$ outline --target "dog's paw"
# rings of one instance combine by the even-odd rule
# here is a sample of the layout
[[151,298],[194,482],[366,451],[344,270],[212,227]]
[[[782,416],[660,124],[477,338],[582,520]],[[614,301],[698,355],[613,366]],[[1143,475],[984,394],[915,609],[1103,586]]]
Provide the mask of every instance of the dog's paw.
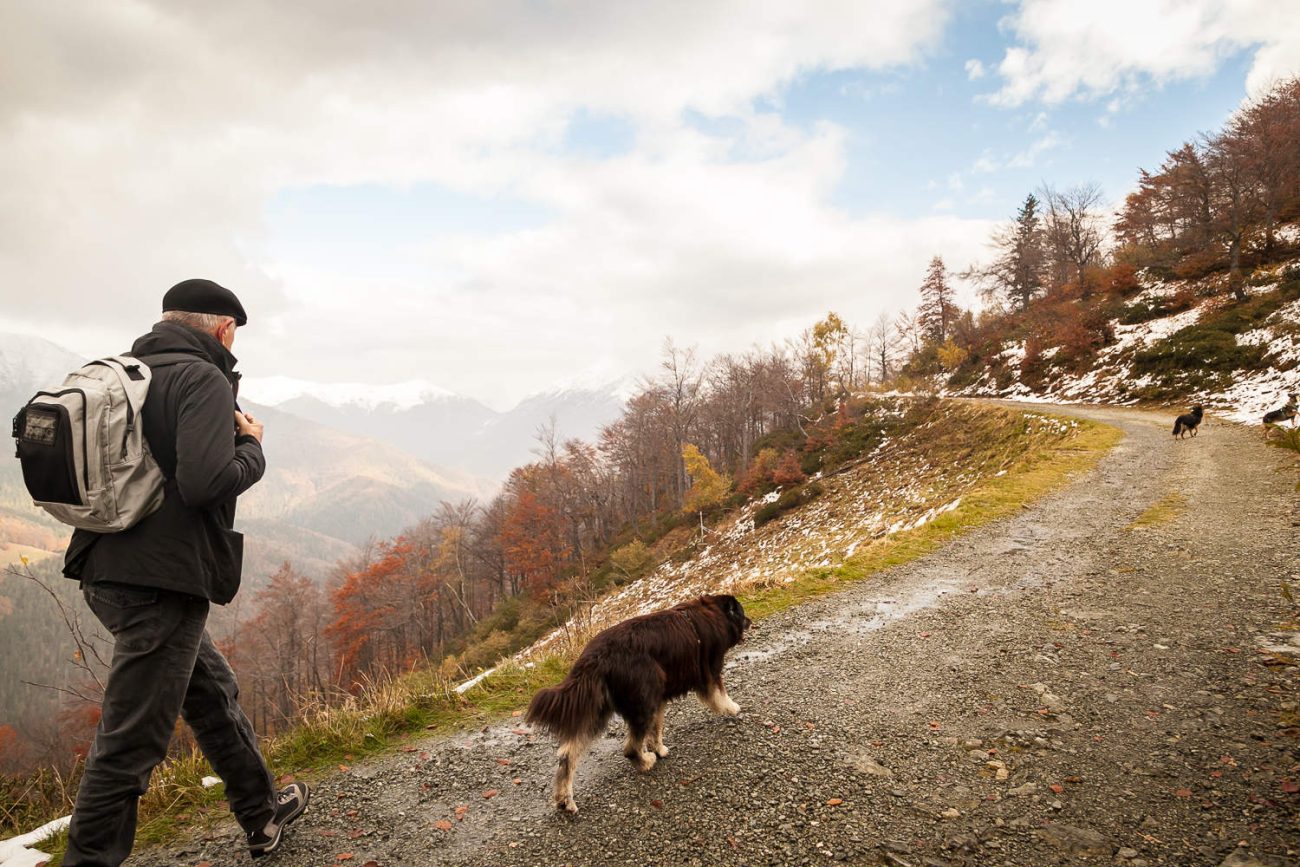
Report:
[[666,758],[670,753],[669,749],[666,745],[660,744],[655,747],[654,752],[659,758]]
[[741,711],[741,707],[735,702],[728,697],[719,707],[719,711],[723,716],[734,717],[739,715]]
[[635,760],[639,771],[643,773],[646,773],[653,769],[657,761],[658,757],[654,752],[645,752],[640,754],[639,759]]
[[561,800],[556,802],[556,808],[560,811],[575,814],[578,812],[578,807],[571,797],[570,799]]

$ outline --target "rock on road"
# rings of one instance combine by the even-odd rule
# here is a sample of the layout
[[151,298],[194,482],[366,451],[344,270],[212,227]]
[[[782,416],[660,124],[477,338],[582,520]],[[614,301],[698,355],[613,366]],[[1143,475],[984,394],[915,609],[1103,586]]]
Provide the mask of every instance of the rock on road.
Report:
[[[1298,863],[1299,718],[1297,714],[1295,611],[1280,591],[1284,580],[1299,590],[1294,454],[1262,445],[1258,431],[1209,422],[1194,440],[1171,439],[1171,415],[1097,407],[1051,408],[1120,426],[1127,436],[1094,470],[1009,519],[972,531],[929,556],[763,621],[730,657],[727,684],[744,711],[737,719],[712,718],[693,698],[670,706],[664,738],[673,752],[648,774],[637,774],[620,754],[620,724],[594,746],[577,774],[578,815],[556,814],[549,802],[554,744],[512,721],[359,764],[318,784],[311,807],[272,862],[279,867],[330,864],[752,864],[1039,865],[1085,863],[1249,865]],[[141,852],[132,864],[247,864],[234,823],[174,848]],[[1133,529],[1134,518],[1173,493],[1186,498],[1182,511],[1163,523]]]

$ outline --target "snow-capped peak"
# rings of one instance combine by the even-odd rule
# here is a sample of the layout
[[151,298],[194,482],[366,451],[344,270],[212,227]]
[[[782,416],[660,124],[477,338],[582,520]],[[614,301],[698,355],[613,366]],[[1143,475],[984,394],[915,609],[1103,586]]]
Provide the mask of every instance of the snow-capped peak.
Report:
[[416,380],[387,384],[351,383],[321,383],[277,375],[268,377],[246,377],[241,381],[240,395],[253,402],[271,406],[277,406],[299,397],[310,397],[333,407],[357,407],[369,410],[381,407],[389,407],[406,410],[427,402],[460,397],[456,393],[424,380]]
[[0,387],[19,389],[35,388],[57,384],[69,373],[88,361],[44,338],[28,334],[0,333]]

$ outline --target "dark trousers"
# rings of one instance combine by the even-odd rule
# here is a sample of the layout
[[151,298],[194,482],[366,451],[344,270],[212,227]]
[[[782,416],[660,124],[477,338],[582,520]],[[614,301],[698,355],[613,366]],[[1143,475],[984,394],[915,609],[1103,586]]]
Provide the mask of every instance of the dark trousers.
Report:
[[206,599],[160,590],[109,584],[91,584],[82,589],[89,607],[115,640],[98,729],[79,788],[63,863],[67,867],[116,867],[127,858],[133,846],[139,797],[145,792],[152,770],[165,758],[178,715],[183,716],[216,774],[223,780],[231,809],[246,832],[261,829],[273,815],[273,779],[258,749],[251,725],[237,702],[238,690],[234,673],[205,631],[209,603]]

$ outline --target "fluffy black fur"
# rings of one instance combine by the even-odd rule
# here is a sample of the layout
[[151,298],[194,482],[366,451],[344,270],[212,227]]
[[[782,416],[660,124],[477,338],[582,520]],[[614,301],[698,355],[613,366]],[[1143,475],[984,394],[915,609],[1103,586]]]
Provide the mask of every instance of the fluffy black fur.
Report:
[[587,645],[561,685],[540,690],[531,701],[525,720],[551,733],[560,740],[555,785],[555,806],[576,813],[571,787],[579,758],[616,712],[629,728],[623,753],[644,772],[669,752],[661,740],[664,703],[694,691],[710,709],[733,716],[741,709],[727,696],[721,675],[726,652],[741,641],[751,623],[738,600],[729,595],[709,595],[683,603],[666,610],[633,618],[602,631]]
[[1193,407],[1189,413],[1180,415],[1176,418],[1172,433],[1180,438],[1189,433],[1195,438],[1203,416],[1203,407],[1198,405]]

